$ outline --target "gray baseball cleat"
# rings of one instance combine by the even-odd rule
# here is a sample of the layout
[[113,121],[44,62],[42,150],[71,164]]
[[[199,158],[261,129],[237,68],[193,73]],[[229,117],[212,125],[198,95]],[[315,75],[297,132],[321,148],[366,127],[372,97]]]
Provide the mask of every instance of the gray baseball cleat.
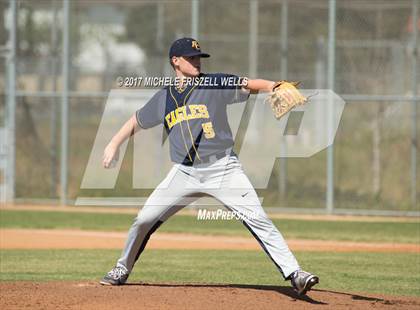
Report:
[[299,295],[305,295],[307,291],[309,291],[312,287],[318,283],[319,283],[319,277],[315,275],[309,273],[302,270],[298,270],[292,275],[291,279],[291,283],[293,287],[298,294]]
[[129,275],[128,271],[125,267],[121,266],[116,266],[110,271],[106,274],[100,282],[100,284],[105,285],[122,285],[126,282]]

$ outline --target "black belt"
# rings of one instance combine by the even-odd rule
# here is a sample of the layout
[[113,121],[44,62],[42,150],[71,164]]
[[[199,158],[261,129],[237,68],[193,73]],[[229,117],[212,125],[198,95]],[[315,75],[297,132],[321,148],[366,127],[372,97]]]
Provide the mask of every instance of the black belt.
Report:
[[[218,160],[223,158],[228,155],[226,151],[225,149],[225,151],[218,153],[206,156],[200,156],[200,159],[196,158],[195,162],[191,162],[192,161],[187,158],[181,163],[184,165],[189,166],[193,166],[194,164],[205,164],[210,162],[210,158],[213,157],[214,157]],[[232,149],[229,156],[236,156],[236,155]]]

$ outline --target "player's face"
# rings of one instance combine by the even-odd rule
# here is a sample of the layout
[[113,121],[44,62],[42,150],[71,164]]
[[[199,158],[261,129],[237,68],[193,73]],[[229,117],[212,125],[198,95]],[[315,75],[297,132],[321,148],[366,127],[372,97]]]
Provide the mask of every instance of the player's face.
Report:
[[183,56],[181,57],[176,57],[176,59],[174,62],[175,67],[185,76],[190,77],[194,77],[199,75],[201,71],[201,58],[198,56],[193,56],[191,57],[187,56]]

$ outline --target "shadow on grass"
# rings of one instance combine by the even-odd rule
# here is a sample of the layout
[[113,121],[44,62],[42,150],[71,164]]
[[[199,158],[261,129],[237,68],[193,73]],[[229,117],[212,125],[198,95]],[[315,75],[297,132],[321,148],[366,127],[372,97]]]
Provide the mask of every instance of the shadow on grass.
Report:
[[124,285],[139,286],[166,287],[181,287],[204,288],[231,288],[248,289],[252,289],[266,291],[274,291],[291,298],[295,300],[301,300],[313,304],[327,305],[328,304],[321,301],[315,300],[306,295],[300,296],[294,291],[292,287],[286,286],[255,285],[237,284],[169,284],[161,283],[163,284],[151,283],[144,283],[141,282],[137,283],[127,283]]

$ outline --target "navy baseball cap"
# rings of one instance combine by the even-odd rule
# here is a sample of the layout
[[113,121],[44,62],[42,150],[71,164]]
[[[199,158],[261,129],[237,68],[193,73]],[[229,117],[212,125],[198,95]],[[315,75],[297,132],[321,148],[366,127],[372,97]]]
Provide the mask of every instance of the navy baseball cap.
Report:
[[180,38],[172,43],[172,44],[169,51],[169,58],[172,58],[174,56],[180,57],[181,56],[187,56],[191,57],[194,56],[198,56],[206,58],[210,57],[210,55],[206,53],[201,52],[200,46],[197,40],[196,40],[192,38]]

